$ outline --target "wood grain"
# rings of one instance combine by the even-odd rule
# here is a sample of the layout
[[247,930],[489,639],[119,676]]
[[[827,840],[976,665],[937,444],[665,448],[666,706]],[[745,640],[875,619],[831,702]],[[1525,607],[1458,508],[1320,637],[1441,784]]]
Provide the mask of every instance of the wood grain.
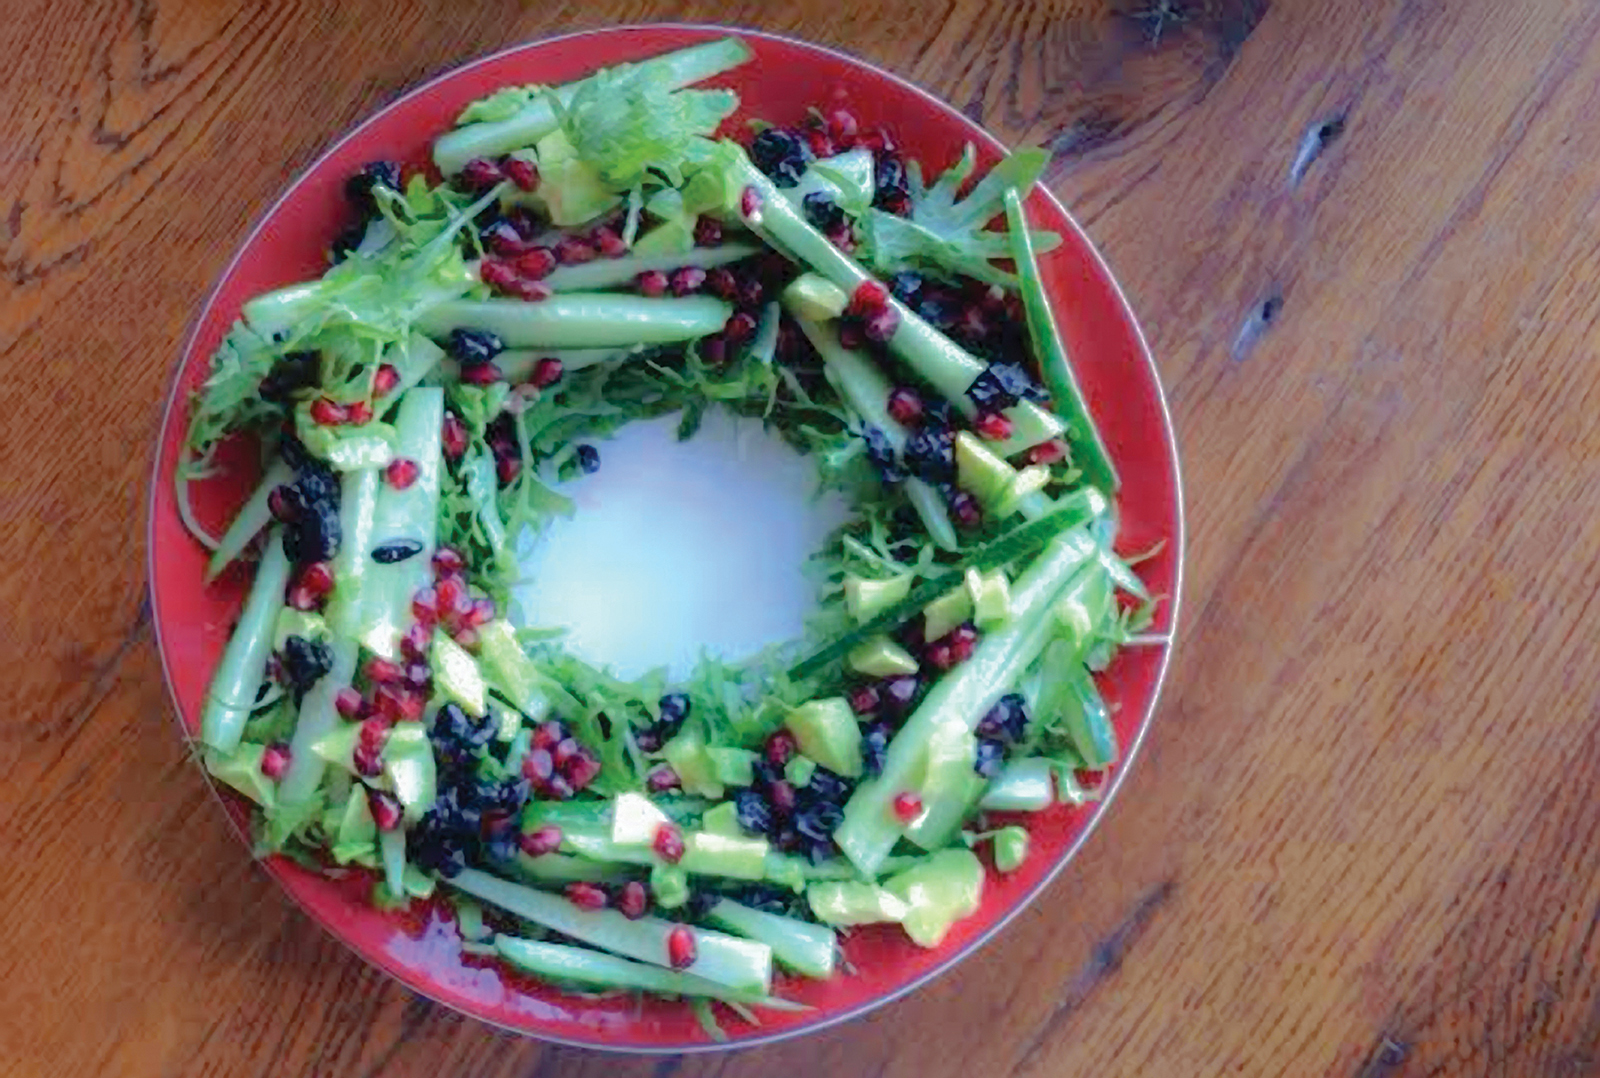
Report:
[[[1600,299],[1600,10],[1586,0],[1034,0],[999,3],[563,2],[280,3],[14,0],[0,24],[0,415],[1,670],[0,747],[0,1054],[14,1075],[684,1076],[837,1075],[1109,1075],[1570,1076],[1600,1074],[1599,668],[1589,652],[1600,486]],[[462,58],[557,29],[643,19],[718,20],[799,34],[851,50],[919,80],[1009,140],[1052,147],[1051,181],[1099,242],[1141,313],[1175,408],[1190,492],[1189,612],[1155,733],[1108,823],[1038,905],[957,972],[873,1016],[805,1040],[720,1058],[630,1060],[542,1046],[487,1029],[414,998],[350,957],[284,901],[243,856],[174,737],[143,599],[143,505],[151,442],[181,333],[249,221],[331,138],[374,107]]]

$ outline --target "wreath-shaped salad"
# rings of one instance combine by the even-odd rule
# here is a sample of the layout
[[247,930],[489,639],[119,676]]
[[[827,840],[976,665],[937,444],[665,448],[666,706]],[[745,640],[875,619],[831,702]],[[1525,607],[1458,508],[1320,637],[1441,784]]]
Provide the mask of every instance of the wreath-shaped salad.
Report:
[[[214,551],[210,572],[253,561],[253,583],[204,703],[199,746],[210,774],[256,803],[258,846],[336,874],[367,874],[375,904],[447,901],[467,947],[579,992],[645,991],[735,1008],[785,1007],[782,976],[835,977],[838,929],[889,921],[927,948],[977,908],[987,870],[1013,871],[1029,853],[1027,823],[990,828],[985,815],[1093,799],[1118,750],[1093,674],[1143,629],[1153,600],[1113,549],[1116,475],[1075,384],[1035,261],[1058,237],[1028,229],[1022,203],[1046,155],[1017,151],[972,183],[973,150],[931,184],[896,149],[892,131],[866,131],[837,108],[791,128],[755,125],[743,141],[713,137],[738,103],[730,91],[689,88],[746,60],[746,46],[729,38],[604,71],[567,86],[511,86],[468,107],[422,168],[375,161],[348,179],[351,227],[333,240],[324,276],[249,300],[192,401],[178,496],[212,469],[219,444],[242,435],[260,444],[263,479],[220,539],[188,524]],[[564,650],[559,632],[519,624],[510,600],[523,544],[574,506],[562,491],[603,465],[597,441],[634,419],[677,414],[686,439],[713,405],[757,418],[814,461],[820,486],[845,493],[850,518],[811,559],[820,594],[805,637],[754,656],[707,657],[680,682],[661,671],[626,681]]]

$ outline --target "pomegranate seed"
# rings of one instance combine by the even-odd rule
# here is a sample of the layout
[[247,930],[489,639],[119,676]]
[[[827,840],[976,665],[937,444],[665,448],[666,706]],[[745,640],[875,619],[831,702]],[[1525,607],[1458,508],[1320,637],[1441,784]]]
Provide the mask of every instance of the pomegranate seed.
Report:
[[465,453],[468,447],[469,435],[464,423],[453,413],[447,412],[442,425],[441,441],[444,455],[452,461],[459,460]]
[[614,902],[615,908],[630,920],[638,920],[648,913],[649,900],[648,891],[642,882],[635,880],[626,882],[619,888]]
[[567,763],[577,755],[581,749],[579,742],[572,737],[565,737],[555,745],[552,755],[557,768],[564,770]]
[[358,774],[364,777],[375,777],[382,773],[382,764],[380,750],[375,750],[359,744],[353,751],[352,761]]
[[553,800],[564,801],[570,799],[574,794],[574,790],[569,781],[559,773],[551,777],[545,784],[543,788],[544,796]]
[[461,184],[472,190],[486,190],[505,179],[505,174],[501,166],[494,161],[486,158],[473,158],[465,164],[457,177]]
[[826,118],[827,131],[834,140],[847,148],[856,140],[859,129],[856,118],[848,110],[836,109],[827,113]]
[[541,747],[530,750],[523,760],[522,771],[524,777],[535,783],[542,783],[551,778],[554,773],[553,761],[549,752]]
[[465,568],[465,562],[463,556],[453,548],[448,546],[440,546],[435,552],[432,558],[432,567],[436,577],[452,576],[462,573]]
[[358,426],[370,423],[374,417],[374,412],[370,403],[366,401],[358,401],[346,406],[346,420],[348,424]]
[[893,797],[892,808],[895,817],[903,823],[909,823],[921,813],[923,806],[922,798],[913,792],[902,792]]
[[464,365],[460,368],[460,380],[467,385],[486,386],[491,385],[501,380],[500,372],[493,362]]
[[611,258],[618,258],[627,254],[628,248],[620,235],[612,227],[602,226],[595,229],[590,237],[590,241],[602,257]]
[[796,799],[795,789],[792,784],[785,780],[779,780],[771,784],[768,791],[769,798],[775,810],[781,815],[785,816],[789,815],[794,811]]
[[970,529],[978,527],[982,522],[982,510],[976,498],[966,491],[957,491],[949,498],[949,506],[955,523],[961,528]]
[[539,302],[549,299],[553,293],[551,286],[546,282],[530,280],[519,278],[506,288],[506,296],[526,302]]
[[646,777],[647,789],[653,793],[660,793],[678,788],[681,784],[680,778],[676,772],[671,766],[663,764],[652,769]]
[[706,271],[698,267],[690,267],[680,268],[672,274],[670,280],[670,288],[673,294],[680,297],[689,295],[701,289],[705,283],[707,276]]
[[971,658],[979,639],[979,635],[974,627],[970,625],[962,625],[952,632],[947,639],[953,662],[958,664]]
[[539,170],[533,162],[517,157],[507,157],[502,164],[504,174],[522,191],[533,192],[539,185]]
[[474,600],[465,618],[465,626],[469,628],[478,628],[486,625],[494,619],[496,612],[496,606],[492,599],[486,597]]
[[1106,769],[1088,769],[1080,768],[1074,769],[1073,776],[1084,787],[1091,792],[1097,791],[1106,783],[1110,772]]
[[756,308],[762,305],[766,292],[765,286],[760,279],[752,277],[745,280],[739,284],[736,299],[740,305],[749,308]]
[[576,882],[568,885],[565,891],[566,896],[570,902],[581,909],[591,911],[605,908],[609,903],[608,897],[603,889],[596,884],[584,882]]
[[451,635],[457,646],[469,651],[475,651],[480,643],[480,637],[476,629],[469,628],[462,628]]
[[551,357],[540,359],[535,365],[531,378],[532,384],[538,388],[546,388],[556,383],[563,376],[564,366],[561,360]]
[[523,834],[519,840],[520,850],[531,857],[537,857],[556,852],[562,843],[563,833],[557,825],[544,825],[529,833]]
[[860,283],[853,292],[848,307],[848,313],[865,316],[884,309],[888,306],[889,291],[883,284],[875,280],[869,279]]
[[852,350],[856,350],[864,347],[866,340],[866,335],[860,323],[854,320],[841,320],[838,325],[838,339],[841,347]]
[[373,392],[375,396],[380,397],[386,396],[398,387],[400,380],[400,374],[394,366],[389,364],[381,364],[375,373],[373,385]]
[[312,403],[309,414],[314,423],[324,426],[335,426],[344,424],[347,419],[347,410],[342,406],[328,398],[322,396]]
[[421,695],[404,686],[395,684],[383,684],[378,686],[374,693],[374,698],[380,716],[394,723],[419,721],[424,710],[426,701]]
[[732,272],[723,267],[716,267],[707,272],[705,285],[708,291],[720,298],[731,301],[737,298],[740,286]]
[[416,689],[425,689],[431,681],[431,670],[426,662],[414,662],[407,665],[405,669],[405,678],[408,685]]
[[582,790],[587,788],[599,774],[601,767],[599,760],[585,748],[578,755],[568,762],[564,772],[564,777],[574,790]]
[[675,824],[665,823],[658,826],[652,841],[652,848],[658,856],[669,863],[677,864],[685,854],[685,846],[681,830]]
[[368,788],[367,792],[369,807],[373,818],[379,830],[386,832],[395,830],[400,824],[402,815],[400,803],[393,795],[385,791]]
[[397,662],[380,657],[372,657],[365,666],[364,671],[368,679],[376,684],[392,684],[403,680],[403,670]]
[[430,624],[438,619],[438,596],[436,590],[430,586],[425,586],[414,593],[411,605],[411,610],[419,625]]
[[391,461],[385,468],[385,479],[391,487],[397,490],[405,490],[415,483],[420,473],[420,469],[416,461],[406,457],[398,457]]
[[514,258],[527,249],[527,243],[510,222],[502,220],[496,223],[482,233],[482,238],[487,249],[494,255],[509,259]]
[[276,487],[269,493],[268,500],[269,511],[275,519],[284,522],[289,522],[295,519],[298,515],[289,500],[290,496],[288,485],[281,485]]
[[868,316],[863,325],[863,333],[869,340],[880,343],[886,343],[892,339],[900,324],[900,316],[894,308],[886,307]]
[[328,562],[316,562],[306,566],[299,575],[297,582],[298,586],[306,589],[319,598],[331,594],[335,585],[335,579],[332,567]]
[[554,720],[549,720],[535,728],[530,741],[532,747],[538,749],[553,750],[567,735],[561,722]]
[[914,390],[904,387],[898,387],[890,392],[887,402],[887,409],[891,417],[903,425],[912,426],[919,423],[924,413],[924,404],[919,394]]
[[764,753],[767,760],[774,768],[781,768],[785,766],[798,750],[798,744],[793,734],[786,729],[779,729],[769,736],[764,747]]
[[827,237],[832,244],[843,252],[850,253],[855,250],[855,240],[851,226],[847,223],[828,233]]
[[666,942],[669,965],[676,970],[682,970],[691,966],[697,958],[697,949],[694,936],[691,930],[683,925],[678,925],[669,931]]
[[758,216],[763,202],[761,193],[753,186],[746,186],[741,193],[740,202],[741,213],[747,218]]
[[858,139],[858,144],[876,153],[894,149],[895,144],[881,129],[861,134]]
[[719,334],[715,334],[701,339],[699,346],[700,355],[705,362],[712,365],[721,365],[729,359],[728,340]]
[[730,317],[724,327],[723,336],[731,343],[741,343],[754,337],[757,330],[757,322],[754,316],[744,312],[739,312]]
[[1003,441],[1011,436],[1013,429],[1012,421],[1002,413],[996,412],[988,412],[979,416],[974,422],[974,429],[982,438],[992,441]]
[[357,747],[376,753],[381,751],[387,740],[391,724],[385,717],[375,715],[362,721],[358,733]]
[[990,325],[980,308],[974,306],[966,309],[963,313],[961,319],[961,328],[970,338],[979,339],[987,337],[990,331]]
[[714,218],[702,216],[697,219],[694,231],[694,242],[697,246],[710,247],[719,246],[723,241],[723,229],[721,223]]
[[346,686],[339,689],[335,696],[335,708],[339,715],[348,720],[353,720],[361,716],[364,709],[364,701],[360,692],[351,686]]
[[280,780],[289,767],[290,761],[290,752],[289,747],[281,742],[277,742],[265,747],[261,760],[261,770],[264,776],[276,782]]
[[804,132],[808,145],[814,156],[821,158],[831,157],[836,152],[832,142],[825,130],[813,128]]
[[849,701],[852,710],[855,714],[864,716],[876,713],[881,704],[880,694],[876,688],[870,685],[862,685],[850,690]]
[[949,644],[941,642],[929,646],[924,653],[924,659],[930,665],[939,670],[947,670],[954,666],[956,662],[952,648]]
[[1035,465],[1047,465],[1056,463],[1066,459],[1066,446],[1059,440],[1051,440],[1031,448],[1026,455],[1027,463]]
[[509,264],[491,259],[486,259],[480,264],[479,273],[482,282],[496,292],[504,292],[515,285],[518,279],[516,270]]
[[515,260],[514,266],[517,273],[531,280],[541,280],[554,270],[558,263],[557,253],[548,246],[539,246],[527,250]]
[[498,481],[501,486],[509,486],[515,483],[521,472],[521,465],[519,460],[511,456],[501,456],[496,461],[496,472]]
[[414,661],[426,661],[432,640],[431,619],[427,622],[419,621],[410,626],[402,636],[400,642],[400,650],[407,659]]
[[451,575],[437,580],[434,589],[436,600],[435,608],[439,617],[447,619],[458,617],[470,609],[471,599],[463,579],[459,576]]
[[319,610],[323,604],[323,597],[306,588],[297,585],[290,588],[286,597],[287,605],[296,610],[307,612],[311,612]]
[[670,286],[669,276],[665,272],[657,270],[652,270],[639,273],[635,280],[635,287],[640,294],[650,297],[660,297],[665,295]]
[[577,237],[565,237],[558,241],[554,248],[555,257],[560,264],[571,265],[586,263],[595,259],[598,253],[595,248]]

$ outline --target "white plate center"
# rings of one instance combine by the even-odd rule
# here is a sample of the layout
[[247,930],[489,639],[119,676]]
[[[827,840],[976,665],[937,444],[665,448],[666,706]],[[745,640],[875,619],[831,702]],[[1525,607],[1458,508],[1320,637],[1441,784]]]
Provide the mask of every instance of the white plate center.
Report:
[[849,513],[843,499],[834,493],[816,499],[813,463],[763,430],[760,422],[711,408],[699,432],[687,442],[676,441],[677,415],[629,424],[612,439],[593,442],[600,454],[600,470],[561,487],[578,505],[574,517],[553,523],[522,559],[530,580],[517,594],[529,625],[566,628],[565,647],[590,662],[611,666],[620,677],[633,677],[665,664],[676,678],[686,675],[704,650],[732,660],[748,656],[768,645],[798,638],[815,603],[815,588],[804,572],[805,562]]

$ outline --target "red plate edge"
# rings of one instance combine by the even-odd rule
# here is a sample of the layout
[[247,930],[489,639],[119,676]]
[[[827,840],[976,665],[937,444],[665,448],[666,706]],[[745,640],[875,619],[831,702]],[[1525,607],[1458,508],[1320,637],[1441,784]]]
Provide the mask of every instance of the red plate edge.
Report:
[[[958,925],[940,948],[925,952],[887,932],[859,932],[847,947],[862,971],[825,982],[791,981],[784,994],[814,1001],[818,1009],[803,1015],[765,1014],[760,1028],[729,1017],[727,1042],[708,1041],[684,1005],[649,1000],[640,1008],[553,993],[527,981],[461,964],[436,923],[423,928],[374,912],[331,883],[279,857],[263,865],[306,914],[368,961],[424,996],[502,1028],[573,1046],[646,1053],[707,1051],[764,1044],[845,1021],[909,993],[978,949],[1037,897],[1081,848],[1113,800],[1146,735],[1164,682],[1179,612],[1185,535],[1179,464],[1170,415],[1152,356],[1126,297],[1084,231],[1049,191],[1038,187],[1028,201],[1032,220],[1063,233],[1062,249],[1044,260],[1046,283],[1086,394],[1125,479],[1123,551],[1136,552],[1164,538],[1166,547],[1140,570],[1156,592],[1170,596],[1156,624],[1170,638],[1165,646],[1128,649],[1101,681],[1109,699],[1124,702],[1116,723],[1126,749],[1101,803],[1081,810],[1053,809],[1037,822],[1036,847],[1055,847],[1007,878],[990,877],[981,912]],[[733,33],[759,52],[810,60],[785,71],[789,113],[826,101],[826,95],[792,88],[821,82],[850,88],[847,105],[873,127],[878,108],[892,108],[891,129],[932,174],[951,160],[964,139],[976,143],[986,165],[1005,148],[948,104],[900,77],[838,51],[774,34],[725,26],[662,23],[581,31],[510,47],[431,78],[369,116],[317,158],[255,222],[193,321],[169,389],[149,501],[149,565],[152,618],[168,690],[184,737],[191,737],[200,697],[237,601],[238,587],[204,592],[193,585],[205,557],[177,520],[171,477],[184,436],[178,405],[246,294],[318,272],[319,266],[285,259],[265,273],[245,257],[296,222],[277,219],[295,202],[320,200],[324,218],[336,212],[332,193],[350,168],[380,153],[356,151],[417,110],[440,114],[421,128],[425,138],[444,127],[466,101],[509,83],[566,79],[601,66]],[[746,102],[736,120],[757,113],[789,122],[799,117],[760,103],[760,91],[742,86],[756,63],[718,81],[735,83]],[[249,842],[241,803],[212,788],[241,837]],[[301,209],[301,231],[330,236],[332,229],[310,221],[314,205]],[[168,619],[176,605],[192,616]]]

